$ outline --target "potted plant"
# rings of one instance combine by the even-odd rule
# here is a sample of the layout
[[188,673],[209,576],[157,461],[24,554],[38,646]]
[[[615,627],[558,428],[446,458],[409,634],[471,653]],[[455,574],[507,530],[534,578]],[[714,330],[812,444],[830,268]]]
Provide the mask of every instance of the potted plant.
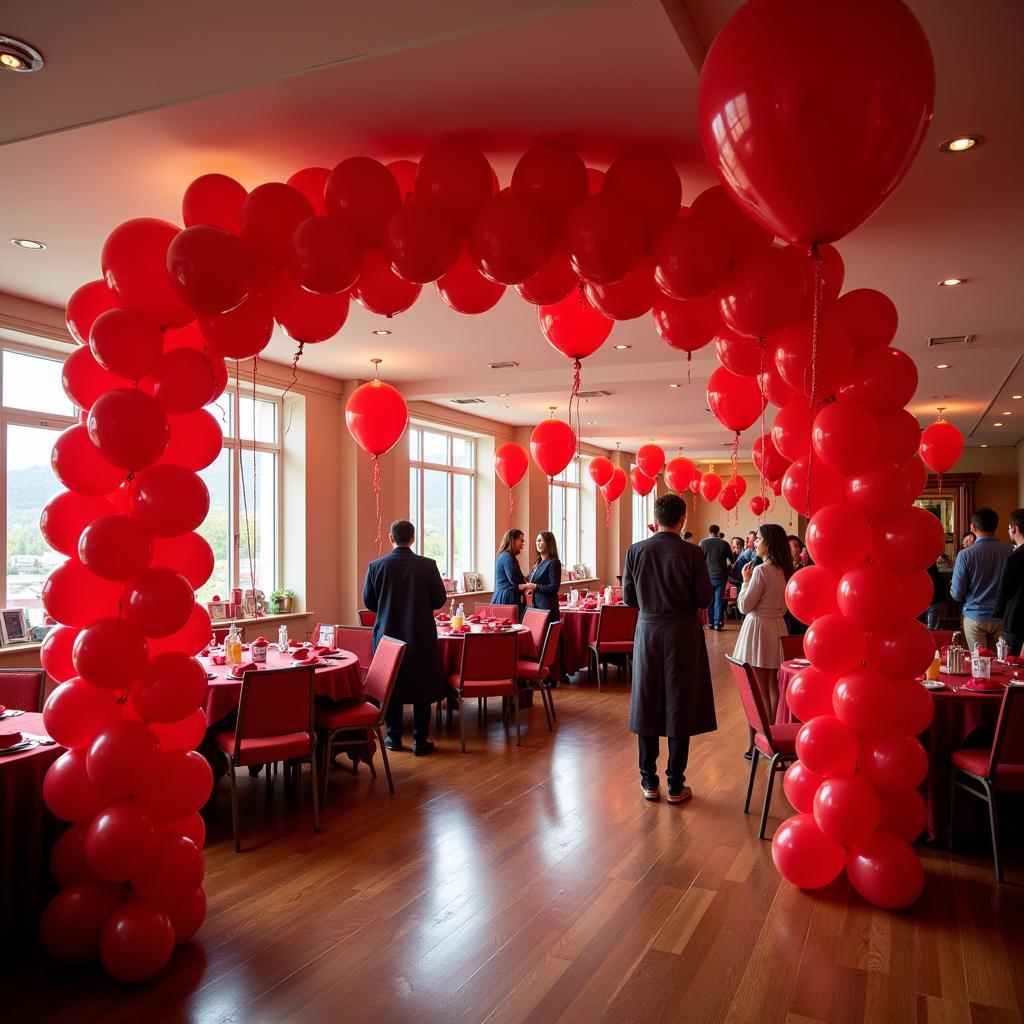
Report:
[[273,591],[270,596],[271,606],[271,614],[286,614],[292,611],[293,600],[295,596],[295,591],[290,588],[281,588]]

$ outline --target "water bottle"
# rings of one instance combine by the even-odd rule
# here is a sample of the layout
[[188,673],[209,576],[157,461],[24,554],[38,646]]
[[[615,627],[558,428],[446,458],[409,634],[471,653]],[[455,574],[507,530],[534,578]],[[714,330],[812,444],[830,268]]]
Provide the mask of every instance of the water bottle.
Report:
[[288,650],[289,642],[288,632],[286,624],[282,623],[279,625],[278,638],[278,647],[280,652],[285,652]]
[[1008,652],[1008,645],[1003,636],[1000,636],[999,640],[998,640],[996,649],[997,659],[1000,662],[1005,662]]

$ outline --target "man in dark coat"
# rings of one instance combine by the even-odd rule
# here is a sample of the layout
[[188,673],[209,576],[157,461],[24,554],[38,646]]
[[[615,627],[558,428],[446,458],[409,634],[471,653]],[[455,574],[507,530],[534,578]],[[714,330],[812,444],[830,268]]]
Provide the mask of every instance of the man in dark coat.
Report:
[[1001,574],[997,602],[997,613],[1002,620],[1003,635],[1007,643],[1010,654],[1020,655],[1024,638],[1024,508],[1010,512],[1008,528],[1010,544],[1015,548],[1004,564]]
[[428,737],[432,702],[442,698],[436,630],[434,612],[445,605],[446,593],[437,565],[432,559],[417,555],[411,549],[416,531],[410,522],[401,519],[391,525],[390,538],[394,546],[392,553],[370,562],[362,594],[363,606],[377,613],[373,634],[374,651],[382,637],[387,636],[406,642],[407,646],[386,718],[388,737],[384,742],[390,750],[403,750],[403,704],[413,704],[413,754],[427,754],[435,748]]
[[713,592],[713,603],[709,616],[709,628],[718,631],[724,630],[726,604],[725,597],[725,589],[730,569],[736,557],[727,541],[719,535],[718,525],[710,525],[709,535],[700,542],[699,546],[705,558]]
[[705,559],[700,549],[683,541],[680,536],[686,517],[686,502],[675,494],[665,494],[656,501],[654,511],[659,532],[627,549],[623,578],[624,603],[640,609],[634,643],[634,676],[629,730],[637,734],[643,797],[655,801],[660,795],[657,768],[660,736],[667,736],[669,749],[667,771],[669,803],[680,803],[691,798],[690,788],[684,785],[690,736],[717,729],[710,669],[699,612],[713,601],[712,586]]

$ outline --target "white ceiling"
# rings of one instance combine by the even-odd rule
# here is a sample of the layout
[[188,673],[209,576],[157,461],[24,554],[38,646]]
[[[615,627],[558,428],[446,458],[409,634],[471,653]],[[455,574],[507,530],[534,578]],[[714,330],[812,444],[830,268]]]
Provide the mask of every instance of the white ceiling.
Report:
[[[686,202],[714,180],[696,141],[696,89],[700,51],[739,3],[732,0],[612,0],[601,3],[518,0],[514,6],[459,0],[358,5],[308,0],[284,6],[270,0],[246,4],[242,31],[238,6],[205,3],[50,5],[27,1],[5,5],[3,32],[24,37],[44,53],[48,66],[36,75],[0,74],[0,139],[7,139],[0,179],[0,213],[5,237],[42,238],[50,247],[42,254],[0,245],[0,290],[60,305],[79,283],[99,275],[98,252],[111,227],[140,214],[178,220],[181,190],[193,177],[210,170],[232,174],[248,187],[362,152],[382,159],[415,158],[436,138],[456,134],[481,144],[505,185],[518,155],[538,138],[565,138],[598,168],[635,142],[659,145],[678,165]],[[847,264],[846,287],[876,287],[890,294],[901,312],[898,342],[916,359],[922,381],[913,407],[925,423],[942,403],[972,444],[1013,444],[1024,435],[1024,392],[1024,304],[1017,278],[1024,263],[1024,144],[1015,130],[1024,77],[1016,49],[1024,35],[1024,5],[1012,0],[967,5],[950,0],[911,0],[935,53],[938,81],[935,117],[919,158],[896,193],[877,214],[838,246]],[[552,403],[565,410],[570,364],[543,341],[533,308],[511,292],[489,313],[473,318],[449,311],[431,285],[410,312],[386,322],[355,305],[339,337],[305,350],[303,366],[341,378],[367,375],[371,356],[384,357],[383,374],[413,397],[446,403],[459,396],[485,399],[469,410],[506,423],[534,424]],[[612,393],[583,405],[583,435],[596,443],[634,448],[651,437],[695,456],[721,456],[729,437],[705,409],[704,383],[716,364],[713,352],[697,353],[686,384],[686,365],[645,319],[617,325],[605,346],[584,364],[584,387]],[[986,136],[983,147],[959,157],[939,153],[940,140],[968,131]],[[927,349],[927,337],[971,333],[968,348]],[[272,341],[268,356],[288,363],[293,346],[283,335]],[[970,279],[961,289],[939,289],[935,282],[951,275]],[[516,360],[515,370],[487,370],[495,360]],[[369,332],[383,325],[394,332],[384,339]]]

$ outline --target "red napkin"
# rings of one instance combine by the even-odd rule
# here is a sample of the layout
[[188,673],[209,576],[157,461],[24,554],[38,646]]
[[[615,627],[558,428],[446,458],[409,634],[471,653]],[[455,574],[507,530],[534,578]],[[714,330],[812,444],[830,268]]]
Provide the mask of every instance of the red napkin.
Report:
[[233,666],[231,670],[231,674],[233,677],[240,678],[247,671],[256,669],[257,667],[253,662]]
[[982,647],[977,652],[980,656],[985,657],[995,657],[994,652],[986,647]]
[[299,645],[297,640],[291,639],[288,643],[289,648],[297,648]]
[[994,689],[997,684],[992,679],[981,677],[970,677],[965,684],[966,688],[975,689],[987,690]]
[[472,623],[481,623],[481,616],[476,614],[475,614],[468,617],[466,621]]
[[335,653],[337,649],[333,647],[328,647],[320,646],[316,648],[316,654],[319,655]]
[[1016,664],[1014,665],[1024,664],[1024,657],[1018,655],[1014,655],[1010,654],[1012,655],[1007,655],[1006,660],[1007,664]]
[[22,742],[25,737],[19,732],[0,734],[0,747],[9,747],[14,746]]
[[292,655],[294,660],[305,660],[309,658],[311,652],[306,648],[297,648]]

